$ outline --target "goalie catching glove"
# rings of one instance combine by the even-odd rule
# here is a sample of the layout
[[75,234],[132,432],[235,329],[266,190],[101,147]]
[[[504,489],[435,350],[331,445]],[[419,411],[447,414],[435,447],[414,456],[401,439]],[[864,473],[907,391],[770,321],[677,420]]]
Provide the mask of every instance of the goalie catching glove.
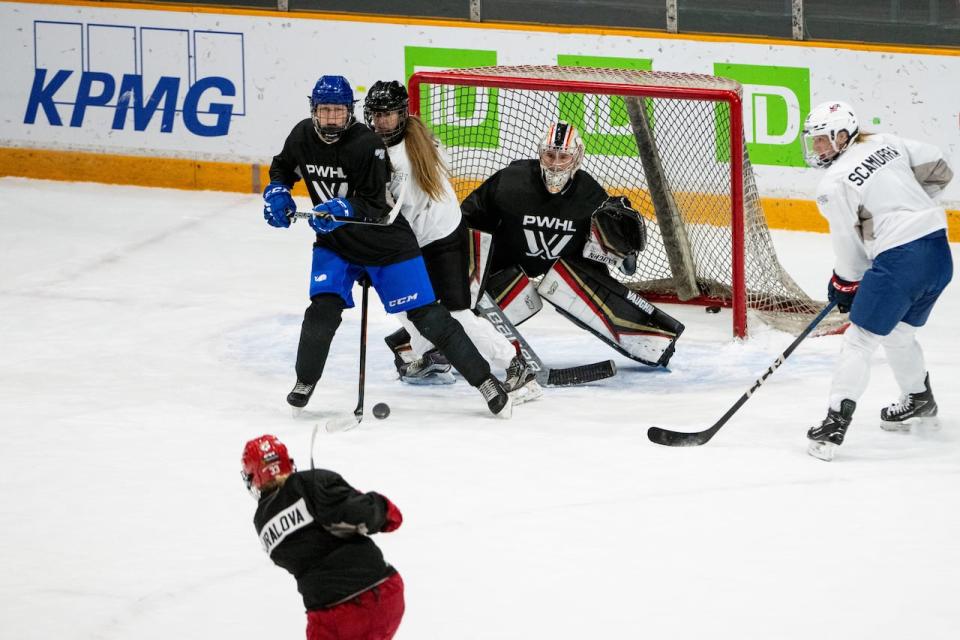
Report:
[[610,196],[592,213],[590,235],[584,247],[583,256],[589,259],[618,268],[627,275],[632,275],[636,268],[636,255],[646,247],[646,231],[643,217],[632,207],[628,198],[624,196]]

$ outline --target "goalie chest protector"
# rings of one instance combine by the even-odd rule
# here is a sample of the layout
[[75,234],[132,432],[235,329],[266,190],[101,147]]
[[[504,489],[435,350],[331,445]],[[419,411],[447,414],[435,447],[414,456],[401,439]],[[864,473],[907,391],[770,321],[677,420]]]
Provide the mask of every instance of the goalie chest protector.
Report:
[[549,194],[543,184],[538,160],[520,160],[499,171],[474,191],[461,205],[470,227],[494,233],[492,269],[496,271],[518,263],[529,277],[536,277],[546,273],[554,262],[561,257],[579,256],[589,235],[592,212],[606,199],[607,194],[597,181],[583,170],[579,170],[567,188],[557,194]]

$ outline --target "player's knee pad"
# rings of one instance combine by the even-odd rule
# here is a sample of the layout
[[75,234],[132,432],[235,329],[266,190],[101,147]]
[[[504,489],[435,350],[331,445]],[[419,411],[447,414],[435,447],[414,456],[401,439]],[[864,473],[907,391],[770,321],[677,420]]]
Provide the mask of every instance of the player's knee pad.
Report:
[[455,328],[455,323],[447,310],[437,302],[432,303],[407,311],[407,317],[425,338],[437,346],[443,345]]
[[604,266],[575,260],[558,260],[537,286],[541,296],[556,307],[559,313],[595,335],[625,356],[651,366],[666,366],[673,353],[675,343],[685,326],[609,276]]
[[843,349],[847,350],[856,351],[868,355],[872,354],[880,344],[881,336],[865,329],[853,323],[852,322],[844,334]]
[[318,335],[323,334],[333,335],[341,323],[343,310],[346,305],[340,296],[333,294],[320,294],[311,298],[311,304],[305,309],[303,324],[303,331]]
[[881,341],[885,348],[889,349],[906,348],[912,347],[916,340],[916,327],[900,321],[888,335],[881,338]]
[[486,289],[501,308],[508,319],[517,326],[537,313],[542,309],[543,304],[537,291],[536,286],[518,266],[513,266],[491,275]]

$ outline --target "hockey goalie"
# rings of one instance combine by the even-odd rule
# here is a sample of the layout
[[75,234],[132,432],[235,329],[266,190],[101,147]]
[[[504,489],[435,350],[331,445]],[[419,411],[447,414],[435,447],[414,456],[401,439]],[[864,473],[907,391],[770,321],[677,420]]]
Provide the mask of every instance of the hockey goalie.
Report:
[[[583,143],[574,125],[557,121],[549,126],[539,146],[539,158],[517,160],[488,178],[463,201],[461,209],[469,227],[492,235],[492,255],[486,288],[516,326],[542,309],[542,299],[552,304],[561,315],[596,336],[623,355],[650,366],[667,366],[676,344],[684,326],[611,276],[607,269],[618,269],[629,276],[635,268],[637,254],[645,248],[645,222],[626,197],[609,195],[591,175],[580,168],[584,153]],[[530,278],[542,277],[536,285]]]

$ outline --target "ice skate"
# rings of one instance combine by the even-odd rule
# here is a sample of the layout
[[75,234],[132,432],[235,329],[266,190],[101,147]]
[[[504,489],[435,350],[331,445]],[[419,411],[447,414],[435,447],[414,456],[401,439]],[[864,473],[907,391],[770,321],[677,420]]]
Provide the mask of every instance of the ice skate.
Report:
[[887,431],[910,431],[912,426],[935,428],[940,427],[937,416],[938,408],[931,390],[928,373],[925,378],[924,383],[925,388],[923,392],[906,394],[896,402],[881,410],[881,428]]
[[836,448],[842,444],[847,430],[852,420],[852,416],[856,407],[856,402],[846,399],[841,402],[840,411],[828,410],[827,416],[819,426],[814,427],[809,430],[807,436],[810,441],[808,445],[808,454],[825,461],[831,461],[835,454]]
[[504,388],[511,397],[514,405],[539,398],[543,392],[542,387],[536,379],[536,373],[529,365],[522,355],[518,354],[511,361],[506,371],[506,378],[503,384]]
[[401,380],[409,384],[424,385],[452,384],[456,381],[452,371],[452,367],[446,357],[437,350],[433,349],[424,354],[421,358],[400,366]]
[[478,387],[491,412],[499,418],[508,419],[512,416],[512,411],[513,401],[511,397],[505,390],[501,382],[494,375],[489,375]]
[[308,384],[303,382],[298,379],[296,384],[292,391],[287,396],[287,402],[293,409],[293,413],[294,417],[298,416],[309,401],[315,388],[315,384]]

